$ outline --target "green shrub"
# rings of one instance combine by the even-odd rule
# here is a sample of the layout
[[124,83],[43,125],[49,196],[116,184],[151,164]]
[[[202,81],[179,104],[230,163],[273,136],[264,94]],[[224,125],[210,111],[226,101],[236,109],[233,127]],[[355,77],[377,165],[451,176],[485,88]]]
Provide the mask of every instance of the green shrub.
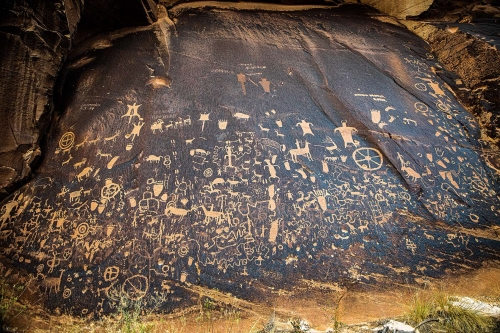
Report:
[[6,281],[3,277],[0,281],[0,325],[7,324],[23,312],[27,307],[18,302],[20,298],[26,289],[24,285],[15,284],[11,284]]
[[143,323],[141,320],[142,305],[140,300],[135,302],[131,302],[124,298],[122,298],[119,305],[118,310],[118,331],[125,333],[148,333],[152,332],[153,328],[152,324]]

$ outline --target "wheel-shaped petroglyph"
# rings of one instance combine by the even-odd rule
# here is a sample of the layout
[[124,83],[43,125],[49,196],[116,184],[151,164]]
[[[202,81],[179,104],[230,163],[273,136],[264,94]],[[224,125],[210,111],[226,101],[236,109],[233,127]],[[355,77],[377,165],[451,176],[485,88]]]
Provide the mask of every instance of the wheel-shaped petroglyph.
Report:
[[59,142],[59,146],[62,151],[70,149],[73,146],[75,138],[75,136],[73,132],[67,132],[60,138]]
[[364,170],[371,171],[379,169],[383,164],[383,157],[381,153],[376,149],[372,148],[368,148],[358,148],[353,152],[352,156],[355,162],[360,168]]
[[212,176],[213,174],[213,170],[210,168],[208,168],[204,170],[203,175],[208,178]]
[[149,285],[147,277],[140,275],[135,275],[125,280],[122,286],[122,291],[129,299],[134,300],[138,300],[142,298],[146,295]]
[[105,281],[111,281],[115,280],[118,276],[120,271],[119,267],[115,266],[110,266],[106,268],[103,274],[103,277]]
[[428,112],[428,106],[425,104],[421,102],[416,102],[414,105],[416,113],[417,112],[424,113]]

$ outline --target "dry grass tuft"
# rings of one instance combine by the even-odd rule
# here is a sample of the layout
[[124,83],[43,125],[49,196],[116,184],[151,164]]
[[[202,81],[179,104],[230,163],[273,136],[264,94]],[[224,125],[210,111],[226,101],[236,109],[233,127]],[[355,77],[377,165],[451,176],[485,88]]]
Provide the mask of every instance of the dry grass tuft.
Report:
[[[487,333],[496,331],[496,324],[493,318],[482,315],[476,311],[471,309],[466,309],[452,304],[455,299],[451,296],[439,291],[433,290],[423,290],[416,293],[409,304],[407,312],[405,316],[406,321],[415,326],[422,324],[418,328],[421,333],[442,332],[448,332],[475,333],[480,332]],[[435,319],[435,321],[428,321],[431,319]]]

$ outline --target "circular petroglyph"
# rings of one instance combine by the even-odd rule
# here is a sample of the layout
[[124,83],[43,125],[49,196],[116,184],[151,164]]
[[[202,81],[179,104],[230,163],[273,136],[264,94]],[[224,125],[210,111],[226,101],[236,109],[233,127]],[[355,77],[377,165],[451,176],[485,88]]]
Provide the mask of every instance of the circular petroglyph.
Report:
[[417,112],[424,113],[428,112],[428,106],[425,104],[421,102],[416,102],[414,105],[416,113]]
[[383,157],[381,153],[377,150],[372,148],[358,148],[353,152],[352,156],[355,162],[361,169],[369,171],[373,171],[378,169],[382,167],[383,161]]
[[118,276],[120,271],[119,267],[115,266],[110,266],[106,268],[103,274],[103,277],[105,281],[110,281],[115,280]]
[[326,238],[328,235],[327,231],[323,229],[322,229],[318,231],[318,236],[322,238]]
[[74,142],[75,136],[73,132],[67,132],[60,138],[59,142],[59,146],[61,150],[65,150],[69,149],[73,146]]
[[76,236],[82,238],[84,237],[89,233],[90,229],[90,227],[88,223],[84,222],[78,225],[76,230],[77,232]]
[[101,189],[101,195],[103,199],[109,200],[113,198],[119,192],[120,188],[120,187],[118,184],[114,183],[109,179],[106,181],[106,185]]
[[183,257],[187,255],[189,252],[189,247],[186,245],[182,245],[178,250],[178,252],[179,256]]
[[204,170],[203,175],[208,178],[209,176],[210,178],[213,174],[213,170],[210,168],[208,168]]
[[417,83],[413,86],[415,86],[415,88],[421,91],[425,91],[427,90],[427,86],[423,83]]
[[147,277],[140,275],[135,275],[125,280],[122,286],[122,291],[129,299],[134,300],[138,300],[142,298],[146,295],[149,285]]
[[67,288],[65,288],[63,292],[63,298],[67,299],[68,298],[70,297],[72,293],[71,289]]

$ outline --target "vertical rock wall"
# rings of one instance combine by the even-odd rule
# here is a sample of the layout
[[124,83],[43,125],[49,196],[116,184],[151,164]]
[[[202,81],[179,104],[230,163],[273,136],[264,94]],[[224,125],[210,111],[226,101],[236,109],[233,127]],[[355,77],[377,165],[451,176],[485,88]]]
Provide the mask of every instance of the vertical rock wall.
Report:
[[71,36],[76,30],[83,3],[79,0],[55,1],[5,1],[1,6],[2,16],[0,22],[0,57],[1,61],[0,76],[0,115],[2,121],[0,125],[0,182],[0,197],[4,196],[9,187],[30,174],[30,165],[40,153],[39,146],[40,139],[46,129],[48,117],[51,113],[53,88],[58,71],[71,44]]

